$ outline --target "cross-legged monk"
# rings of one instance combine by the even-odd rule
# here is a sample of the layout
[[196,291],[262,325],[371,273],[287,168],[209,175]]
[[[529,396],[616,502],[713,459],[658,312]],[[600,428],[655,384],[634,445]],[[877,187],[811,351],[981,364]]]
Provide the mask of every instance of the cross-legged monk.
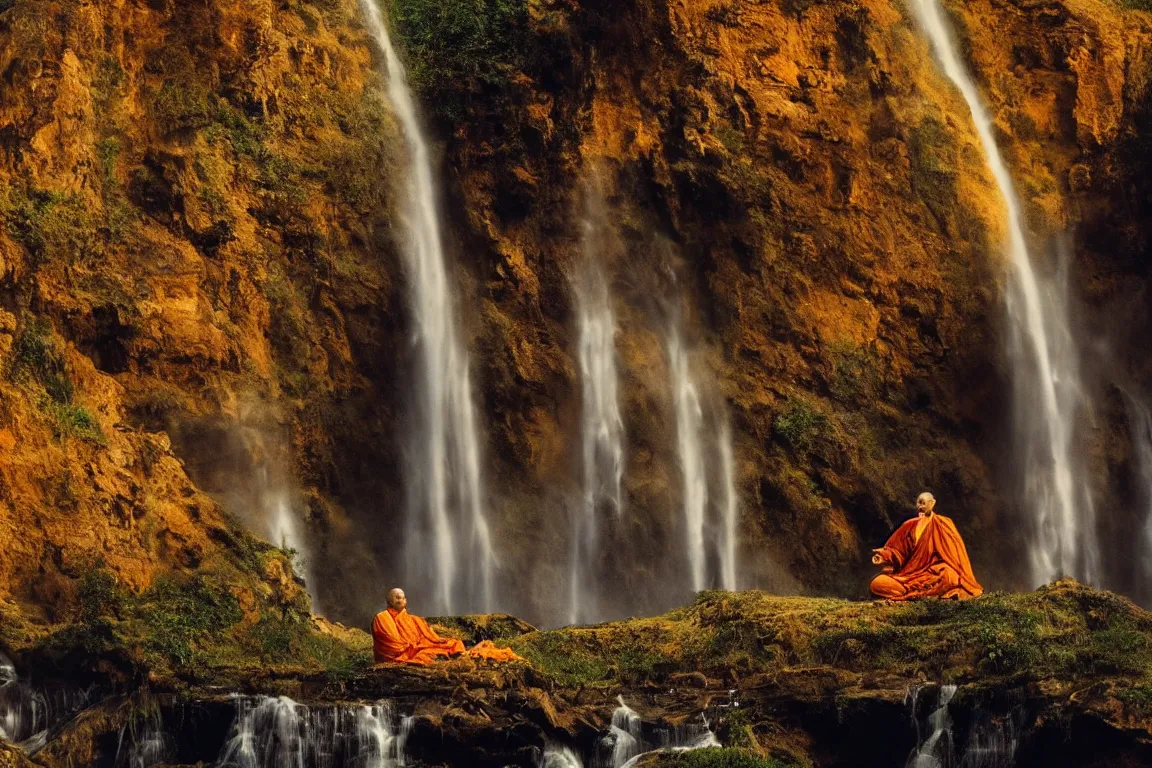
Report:
[[418,664],[426,664],[442,658],[463,654],[473,657],[501,661],[523,660],[510,649],[498,648],[489,641],[484,641],[467,650],[461,640],[450,638],[441,638],[435,633],[424,619],[410,614],[406,611],[407,599],[402,589],[394,588],[387,593],[388,609],[376,615],[373,624],[374,656],[376,663],[396,662]]
[[932,494],[924,492],[917,499],[917,517],[904,522],[881,548],[873,550],[872,563],[882,566],[884,572],[874,578],[870,586],[872,592],[881,599],[904,600],[927,597],[953,598],[964,599],[979,596],[984,590],[975,580],[964,543],[953,521],[934,512],[935,500]]

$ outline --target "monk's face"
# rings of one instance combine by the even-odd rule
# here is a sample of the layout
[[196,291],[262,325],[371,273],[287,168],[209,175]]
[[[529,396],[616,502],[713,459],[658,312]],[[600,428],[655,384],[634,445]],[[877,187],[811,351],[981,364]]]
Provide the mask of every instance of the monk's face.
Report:
[[407,601],[405,593],[400,589],[393,589],[388,593],[387,602],[389,607],[395,609],[393,610],[401,611],[406,609]]
[[927,494],[921,494],[918,498],[916,503],[918,514],[925,515],[931,515],[934,509],[935,501],[932,497]]

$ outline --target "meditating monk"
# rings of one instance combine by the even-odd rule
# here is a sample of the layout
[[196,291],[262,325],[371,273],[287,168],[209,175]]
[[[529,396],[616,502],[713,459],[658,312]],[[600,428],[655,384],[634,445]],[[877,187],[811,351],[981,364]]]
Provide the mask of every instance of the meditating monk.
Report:
[[496,647],[491,641],[484,641],[467,650],[459,639],[439,637],[424,619],[408,614],[406,595],[402,589],[394,588],[387,593],[388,609],[376,615],[373,624],[374,656],[376,663],[396,663],[427,664],[439,659],[465,654],[472,657],[497,661],[524,660],[509,649]]
[[883,572],[874,578],[870,586],[872,593],[883,599],[896,601],[928,597],[963,599],[979,596],[984,590],[975,580],[964,543],[953,521],[934,512],[935,500],[931,493],[923,492],[917,499],[918,516],[903,523],[881,549],[873,549],[872,564],[882,566]]

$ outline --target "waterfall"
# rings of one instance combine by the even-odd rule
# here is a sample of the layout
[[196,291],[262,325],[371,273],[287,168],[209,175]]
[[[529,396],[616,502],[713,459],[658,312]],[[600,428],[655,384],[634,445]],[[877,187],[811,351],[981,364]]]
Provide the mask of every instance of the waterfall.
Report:
[[174,756],[173,740],[166,732],[158,709],[153,709],[142,722],[135,719],[121,729],[117,745],[117,751],[114,763],[117,768],[149,768],[169,762]]
[[992,123],[975,86],[957,52],[939,0],[915,0],[912,5],[948,78],[957,86],[967,103],[988,163],[1007,209],[1009,232],[1008,248],[1011,265],[1007,295],[1007,310],[1012,330],[1009,343],[1024,497],[1031,519],[1030,561],[1033,581],[1038,584],[1069,573],[1091,583],[1100,583],[1094,514],[1087,486],[1079,481],[1078,461],[1074,449],[1074,421],[1086,404],[1080,381],[1077,348],[1068,320],[1065,296],[1058,281],[1048,285],[1035,274],[1025,240],[1019,201],[1014,192],[1012,180],[995,141]]
[[320,614],[322,610],[316,595],[317,584],[314,577],[309,545],[306,538],[301,534],[296,514],[291,504],[287,491],[270,481],[267,466],[260,466],[259,473],[260,503],[263,508],[262,521],[269,540],[276,546],[286,550],[293,550],[296,554],[292,564],[303,579],[311,599],[311,613]]
[[286,697],[260,697],[256,699],[237,697],[237,715],[215,768],[335,768],[339,766],[362,768],[399,768],[405,765],[405,744],[411,719],[401,720],[399,729],[394,726],[394,714],[388,702],[379,702],[373,705],[336,705],[312,708],[301,705]]
[[[679,330],[674,324],[668,333],[667,345],[677,431],[677,444],[682,483],[682,516],[685,533],[685,550],[693,590],[697,591],[717,585],[728,590],[736,589],[736,545],[739,502],[736,486],[731,430],[726,419],[721,418],[716,435],[714,454],[708,455],[705,442],[706,422],[699,389],[693,377],[690,357],[682,342]],[[719,492],[709,493],[709,457],[713,461],[710,468]],[[716,578],[709,578],[709,560],[716,563]]]
[[[582,392],[581,433],[583,473],[581,502],[572,519],[569,577],[570,598],[569,623],[574,624],[599,617],[597,582],[600,547],[598,518],[602,510],[610,510],[618,516],[622,513],[621,482],[624,468],[623,427],[617,396],[618,383],[615,347],[615,320],[605,277],[594,260],[595,253],[586,253],[586,258],[574,283],[578,312],[578,355]],[[586,251],[593,238],[594,224],[586,224]]]
[[718,442],[718,447],[723,485],[723,498],[721,510],[722,531],[720,547],[721,585],[723,589],[733,591],[737,589],[736,563],[736,542],[739,513],[739,502],[735,482],[735,472],[731,432],[729,423],[725,420],[721,425]]
[[549,745],[546,748],[538,764],[538,768],[584,768],[584,764],[581,760],[570,748],[557,745]]
[[929,716],[928,723],[930,730],[926,738],[921,739],[919,721],[917,717],[916,707],[920,686],[912,688],[906,697],[906,703],[910,705],[913,719],[917,726],[918,742],[916,747],[906,763],[906,768],[942,768],[950,764],[951,750],[951,730],[952,722],[947,708],[958,688],[954,685],[940,686],[938,707]]
[[48,730],[73,713],[87,705],[91,690],[65,687],[34,688],[20,679],[14,666],[8,658],[0,653],[0,739],[15,743],[27,754],[33,754],[44,745]]
[[708,495],[706,471],[702,441],[703,413],[697,388],[690,374],[688,356],[677,331],[673,328],[668,337],[668,351],[677,429],[677,441],[682,477],[682,512],[685,535],[685,545],[693,592],[707,588],[705,541],[705,517]]
[[654,727],[655,744],[645,739],[642,718],[624,702],[623,696],[618,696],[618,705],[613,714],[611,728],[606,740],[612,744],[611,768],[634,768],[646,754],[687,751],[720,745],[702,714],[700,724],[689,724],[673,729]]
[[409,454],[409,505],[406,530],[407,577],[431,589],[428,611],[438,614],[492,610],[494,557],[485,512],[479,443],[471,391],[468,358],[458,338],[430,158],[404,68],[394,48],[377,0],[361,0],[369,29],[385,61],[388,94],[407,145],[408,184],[403,215],[407,241],[403,246],[420,363],[413,392],[419,415]]

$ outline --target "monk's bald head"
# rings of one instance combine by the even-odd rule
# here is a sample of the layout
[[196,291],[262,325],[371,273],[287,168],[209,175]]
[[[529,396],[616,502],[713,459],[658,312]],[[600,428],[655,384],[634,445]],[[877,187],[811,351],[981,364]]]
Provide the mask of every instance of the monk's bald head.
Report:
[[916,504],[918,513],[923,514],[932,514],[936,501],[932,493],[925,491],[918,496]]
[[388,607],[397,610],[403,610],[407,603],[406,596],[403,590],[399,588],[393,588],[387,592],[387,603]]

